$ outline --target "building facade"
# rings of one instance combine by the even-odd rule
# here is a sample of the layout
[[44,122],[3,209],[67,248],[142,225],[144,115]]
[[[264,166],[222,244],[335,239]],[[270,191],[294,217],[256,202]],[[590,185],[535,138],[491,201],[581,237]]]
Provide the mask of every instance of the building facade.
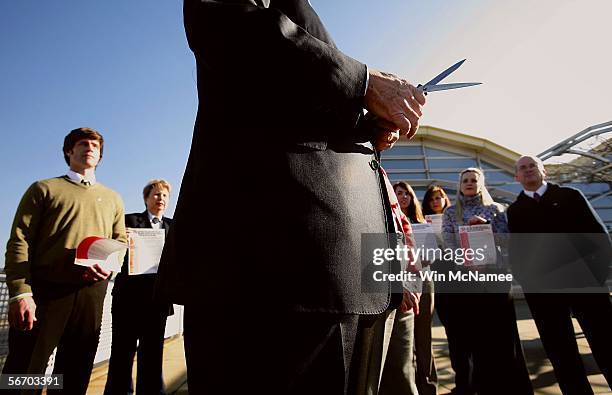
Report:
[[[522,189],[521,185],[514,180],[514,165],[520,154],[488,140],[456,132],[428,126],[421,126],[416,136],[410,140],[403,138],[391,149],[382,153],[382,164],[392,182],[407,181],[414,189],[421,200],[428,186],[435,184],[442,186],[452,200],[456,197],[459,172],[468,167],[479,167],[485,172],[487,188],[498,203],[511,204]],[[612,191],[610,182],[585,182],[585,180],[573,180],[567,177],[555,177],[552,181],[580,189],[591,202],[609,230],[612,230]]]

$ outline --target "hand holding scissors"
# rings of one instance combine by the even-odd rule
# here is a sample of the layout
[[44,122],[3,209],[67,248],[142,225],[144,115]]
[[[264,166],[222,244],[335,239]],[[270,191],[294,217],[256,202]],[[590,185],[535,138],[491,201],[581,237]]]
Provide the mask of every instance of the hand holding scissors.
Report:
[[409,82],[392,74],[370,69],[368,86],[365,98],[365,108],[374,116],[379,119],[379,128],[374,139],[374,143],[377,150],[383,150],[391,148],[395,142],[399,140],[400,135],[405,135],[409,139],[413,137],[418,128],[418,122],[422,114],[422,106],[426,104],[425,96],[429,92],[467,87],[481,84],[472,82],[466,83],[438,84],[445,78],[460,67],[466,59],[458,62],[441,73],[430,81],[423,85],[414,86]]
[[[409,139],[415,134],[418,127],[418,121],[422,114],[422,108],[425,104],[426,100],[423,92],[409,82],[390,73],[369,69],[369,80],[366,94],[364,100],[365,107],[371,115],[381,120],[380,125],[384,128],[396,132],[397,139],[400,135],[406,135]],[[393,144],[396,140],[394,141],[383,141],[386,147]]]
[[471,86],[480,85],[480,82],[457,83],[443,84],[439,84],[442,80],[459,68],[465,61],[467,59],[463,59],[450,67],[435,77],[430,81],[423,85],[419,84],[416,88],[420,90],[426,95],[430,92],[453,89],[462,88]]

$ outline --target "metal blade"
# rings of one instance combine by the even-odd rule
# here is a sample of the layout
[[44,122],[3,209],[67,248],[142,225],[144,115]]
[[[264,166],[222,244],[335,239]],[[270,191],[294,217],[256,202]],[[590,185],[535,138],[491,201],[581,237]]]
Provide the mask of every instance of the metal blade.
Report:
[[463,59],[442,72],[424,85],[427,86],[431,85],[435,85],[452,73],[464,63],[466,59]]
[[478,85],[483,84],[479,82],[472,82],[470,83],[455,83],[447,84],[431,85],[426,85],[422,87],[424,93],[425,92],[430,92],[446,90],[453,89],[461,88]]

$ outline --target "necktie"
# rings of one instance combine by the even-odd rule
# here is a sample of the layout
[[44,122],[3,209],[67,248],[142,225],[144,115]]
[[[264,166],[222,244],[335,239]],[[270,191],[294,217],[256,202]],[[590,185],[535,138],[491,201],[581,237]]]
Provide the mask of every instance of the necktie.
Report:
[[536,202],[540,202],[541,198],[541,197],[536,191],[533,196],[533,198]]
[[82,184],[86,186],[90,186],[91,184],[91,182],[87,180],[83,179],[81,180],[81,184]]
[[157,224],[161,222],[159,218],[155,217],[153,217],[152,222],[153,224]]

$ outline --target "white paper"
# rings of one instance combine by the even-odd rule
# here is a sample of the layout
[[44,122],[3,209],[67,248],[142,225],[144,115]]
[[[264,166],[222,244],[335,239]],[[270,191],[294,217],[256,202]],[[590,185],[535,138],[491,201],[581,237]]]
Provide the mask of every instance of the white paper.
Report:
[[427,224],[411,224],[415,244],[414,246],[415,248],[430,249],[437,249],[438,247],[436,236],[432,227],[428,222]]
[[442,232],[443,214],[433,214],[429,215],[426,215],[425,218],[426,222],[431,225],[433,230],[435,234],[440,235]]
[[135,275],[157,273],[158,268],[165,240],[165,229],[137,228],[128,228],[128,240],[129,244],[128,257],[128,271],[129,275]]
[[480,248],[483,256],[484,254],[484,259],[474,259],[470,261],[466,259],[465,266],[477,266],[492,265],[496,264],[497,258],[497,249],[495,245],[494,235],[490,224],[485,224],[483,225],[459,226],[459,236],[461,248],[465,249],[469,248],[475,251]]
[[116,240],[96,237],[91,236],[84,239],[77,248],[77,258],[75,258],[75,264],[82,266],[92,266],[97,264],[103,269],[116,272],[120,271],[121,265],[120,257],[125,250],[127,245]]

